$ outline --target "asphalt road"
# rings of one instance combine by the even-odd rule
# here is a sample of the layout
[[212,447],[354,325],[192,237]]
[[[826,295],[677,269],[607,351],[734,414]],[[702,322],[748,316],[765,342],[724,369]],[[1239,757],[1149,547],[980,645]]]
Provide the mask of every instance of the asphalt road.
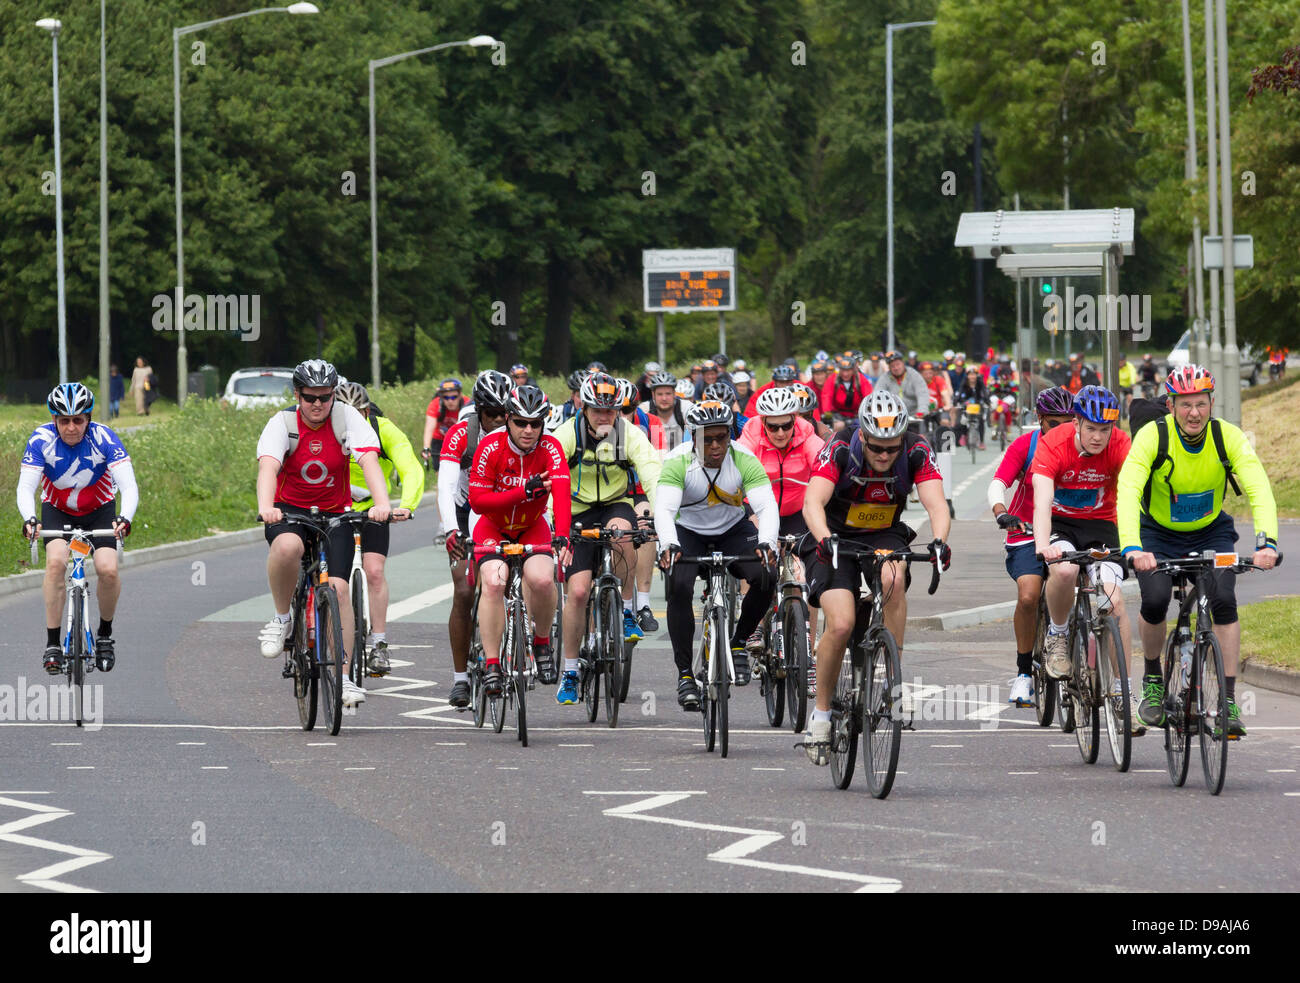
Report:
[[[950,632],[908,631],[903,677],[921,702],[914,731],[905,731],[897,782],[887,801],[872,800],[860,774],[847,792],[806,761],[788,727],[770,728],[756,683],[734,693],[730,757],[704,751],[700,717],[679,711],[666,630],[647,638],[636,649],[630,697],[616,729],[586,722],[583,708],[555,706],[552,686],[529,694],[530,747],[522,749],[511,733],[477,729],[445,703],[449,683],[447,562],[429,543],[435,518],[427,508],[418,522],[395,527],[390,572],[394,674],[368,683],[369,698],[336,736],[300,730],[290,685],[256,650],[256,635],[268,612],[262,544],[210,551],[125,571],[117,669],[89,677],[102,688],[103,727],[78,730],[67,722],[0,721],[0,891],[616,890],[621,891],[986,891],[1295,890],[1300,884],[1294,837],[1300,800],[1300,698],[1238,687],[1251,736],[1232,746],[1223,796],[1206,794],[1195,757],[1186,788],[1174,789],[1166,776],[1161,734],[1135,739],[1131,774],[1117,774],[1104,747],[1097,765],[1082,764],[1072,736],[1035,726],[1033,711],[1008,709],[1004,700],[1014,661],[1009,622]],[[958,461],[958,529],[969,542],[933,604],[943,611],[944,590],[993,601],[1010,598],[995,530],[980,522],[991,450],[974,466]],[[43,686],[39,595],[30,591],[0,600],[0,687]],[[911,589],[918,610],[924,599],[924,578]]]

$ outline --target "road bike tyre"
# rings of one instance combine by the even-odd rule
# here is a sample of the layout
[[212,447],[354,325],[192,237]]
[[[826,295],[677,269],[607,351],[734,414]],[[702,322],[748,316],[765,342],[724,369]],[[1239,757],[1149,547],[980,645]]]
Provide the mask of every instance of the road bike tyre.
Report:
[[770,726],[780,727],[783,721],[786,701],[786,674],[778,675],[778,667],[784,666],[784,640],[778,630],[773,630],[772,623],[774,616],[769,613],[764,631],[767,641],[765,654],[754,661],[763,668],[760,684]]
[[1065,680],[1052,680],[1049,676],[1050,684],[1056,688],[1056,699],[1057,721],[1060,731],[1065,734],[1073,733],[1076,727],[1074,702],[1070,696]]
[[369,667],[368,653],[366,643],[369,632],[369,627],[364,616],[366,582],[364,572],[357,571],[352,574],[350,584],[350,597],[355,624],[352,652],[352,659],[349,674],[355,684],[364,687],[363,681]]
[[[587,608],[587,616],[588,634],[585,643],[585,654],[580,660],[581,688],[581,696],[586,709],[588,723],[594,723],[598,717],[600,701],[601,654],[604,647],[604,637],[609,629],[602,624],[602,617],[597,600],[599,595],[594,592],[588,597]],[[621,634],[621,616],[619,620],[619,638]]]
[[1200,717],[1199,737],[1204,776],[1207,789],[1211,795],[1218,795],[1222,790],[1226,775],[1226,767],[1230,740],[1227,734],[1228,723],[1227,696],[1222,655],[1218,640],[1212,633],[1198,639],[1195,660],[1199,676],[1198,697],[1201,710]]
[[[1097,665],[1099,673],[1108,743],[1116,769],[1122,773],[1127,772],[1131,763],[1132,722],[1132,707],[1126,657],[1117,623],[1113,616],[1108,615],[1100,620],[1100,643],[1097,647]],[[1111,692],[1112,684],[1115,679],[1119,680],[1122,708],[1117,710]],[[1110,658],[1112,650],[1116,655],[1117,672],[1112,672]]]
[[340,732],[342,715],[343,662],[344,656],[342,631],[337,597],[333,588],[323,584],[317,591],[317,605],[318,651],[321,655],[319,670],[320,680],[320,702],[323,724],[333,737]]
[[1048,619],[1044,597],[1040,596],[1031,670],[1035,697],[1035,711],[1038,724],[1042,727],[1050,727],[1055,712],[1058,683],[1047,674],[1044,664],[1045,655],[1044,651]]
[[832,781],[835,787],[842,790],[849,788],[853,777],[857,755],[859,734],[862,729],[860,711],[854,709],[855,686],[853,669],[854,653],[861,651],[855,648],[844,654],[831,701],[831,721],[829,757]]
[[69,676],[73,706],[74,721],[77,727],[83,727],[83,706],[85,662],[85,629],[84,624],[86,597],[84,593],[79,596],[75,596],[72,605],[72,621],[68,661],[65,671]]
[[787,698],[790,724],[794,733],[801,733],[807,722],[808,687],[807,683],[810,659],[806,612],[802,603],[793,603],[786,606],[783,618],[783,644],[785,653],[786,673],[785,690]]
[[623,679],[624,640],[622,631],[611,630],[611,626],[622,624],[622,598],[614,588],[605,588],[600,595],[607,631],[602,639],[603,650],[600,654],[600,668],[605,677],[604,700],[607,723],[610,728],[616,727],[621,700],[625,685]]
[[712,630],[710,619],[706,618],[702,631],[700,669],[696,676],[697,684],[700,690],[700,707],[702,712],[706,750],[712,753],[716,744],[716,701],[711,699],[709,677],[710,670],[709,649],[712,643],[711,634]]
[[864,668],[866,701],[862,722],[866,777],[872,796],[881,800],[889,794],[895,777],[901,741],[902,718],[894,699],[894,694],[901,694],[901,672],[896,642],[891,633],[883,627],[875,636],[868,660]]
[[529,620],[526,616],[525,604],[522,597],[516,597],[513,615],[515,623],[513,632],[514,640],[509,684],[512,688],[511,708],[516,724],[517,735],[523,747],[528,747],[526,708],[526,694],[532,633],[528,626]]
[[513,648],[513,621],[509,609],[510,600],[507,594],[506,606],[506,617],[499,655],[505,658],[498,664],[498,671],[501,677],[501,688],[497,695],[488,694],[487,698],[488,710],[494,732],[499,734],[503,731],[508,710],[507,703],[507,693],[511,683],[510,673],[511,655]]
[[[305,612],[302,604],[297,604],[294,611],[293,646],[291,654],[295,696],[298,706],[302,731],[310,731],[314,728],[318,709],[318,674],[315,670],[314,649],[308,649]],[[305,594],[298,597],[301,602]]]
[[1189,768],[1191,739],[1190,728],[1190,688],[1183,685],[1178,642],[1178,631],[1170,632],[1166,641],[1164,663],[1165,705],[1165,746],[1168,774],[1175,787],[1182,787],[1186,780]]
[[1095,695],[1095,674],[1087,671],[1086,657],[1088,648],[1086,634],[1072,628],[1070,643],[1072,674],[1079,691],[1074,698],[1075,730],[1076,739],[1080,753],[1085,763],[1092,764],[1098,759],[1100,730],[1100,714]]
[[[720,660],[717,669],[718,677],[716,697],[714,703],[716,710],[716,727],[721,757],[725,758],[728,754],[729,742],[729,704],[731,680],[728,668],[730,655],[728,649],[731,627],[729,613],[720,607],[714,607],[713,612],[714,623],[713,628],[715,652]],[[730,595],[735,595],[735,582],[732,578]]]
[[628,697],[630,682],[630,673],[635,646],[635,642],[624,641],[622,648],[622,663],[619,702],[626,703]]

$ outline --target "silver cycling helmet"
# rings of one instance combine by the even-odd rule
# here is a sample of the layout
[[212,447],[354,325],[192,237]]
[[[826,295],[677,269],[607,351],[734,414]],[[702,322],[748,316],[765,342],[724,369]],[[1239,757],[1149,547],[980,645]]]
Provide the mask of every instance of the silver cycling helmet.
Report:
[[887,439],[902,435],[907,429],[909,421],[907,409],[901,398],[891,392],[877,391],[865,398],[859,407],[858,416],[859,425],[864,433],[878,438]]

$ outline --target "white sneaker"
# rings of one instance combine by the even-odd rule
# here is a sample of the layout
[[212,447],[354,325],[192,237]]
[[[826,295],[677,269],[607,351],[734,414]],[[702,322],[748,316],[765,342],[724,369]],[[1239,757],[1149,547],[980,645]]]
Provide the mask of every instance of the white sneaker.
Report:
[[354,707],[359,705],[365,701],[365,691],[356,685],[346,674],[343,678],[342,699],[343,706]]
[[805,735],[804,748],[807,757],[814,765],[825,766],[829,764],[830,737],[831,724],[829,720],[812,720]]
[[1045,658],[1045,667],[1049,676],[1054,679],[1066,679],[1071,675],[1072,667],[1068,647],[1068,632],[1057,635],[1049,632],[1046,637],[1044,646]]
[[1025,674],[1021,674],[1011,681],[1011,690],[1007,702],[1018,707],[1033,706],[1033,693],[1032,676]]
[[264,626],[259,635],[260,650],[263,657],[273,658],[281,654],[292,628],[292,620],[283,623],[274,618]]

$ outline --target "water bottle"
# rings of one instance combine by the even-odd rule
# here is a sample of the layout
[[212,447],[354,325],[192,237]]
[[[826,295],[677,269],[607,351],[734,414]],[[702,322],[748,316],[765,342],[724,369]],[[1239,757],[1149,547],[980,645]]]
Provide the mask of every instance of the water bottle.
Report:
[[1190,685],[1193,650],[1193,646],[1190,638],[1184,637],[1180,642],[1179,649],[1181,670],[1181,687],[1186,690]]

